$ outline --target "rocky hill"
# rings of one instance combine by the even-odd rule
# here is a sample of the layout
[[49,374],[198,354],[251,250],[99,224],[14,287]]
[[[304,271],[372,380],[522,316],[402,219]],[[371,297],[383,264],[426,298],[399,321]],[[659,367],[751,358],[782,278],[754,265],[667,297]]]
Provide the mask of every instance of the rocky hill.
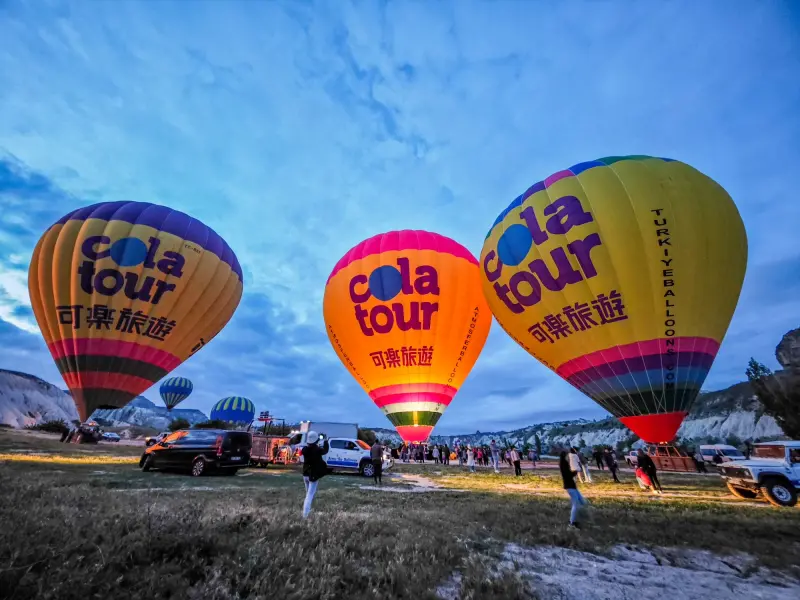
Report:
[[[37,377],[28,374],[0,369],[0,423],[20,428],[52,420],[61,420],[68,423],[79,419],[72,397],[69,393]],[[191,409],[174,409],[169,417],[166,407],[160,407],[141,395],[121,409],[95,411],[90,417],[107,426],[121,427],[134,426],[165,429],[174,418],[184,418],[192,424],[209,420],[207,416],[199,410]]]

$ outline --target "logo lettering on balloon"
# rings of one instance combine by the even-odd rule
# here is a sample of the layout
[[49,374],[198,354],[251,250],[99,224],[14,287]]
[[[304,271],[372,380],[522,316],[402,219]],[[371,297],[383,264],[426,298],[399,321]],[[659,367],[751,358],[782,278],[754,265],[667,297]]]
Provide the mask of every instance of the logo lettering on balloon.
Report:
[[349,294],[354,306],[355,317],[363,334],[367,336],[390,333],[397,326],[401,331],[418,330],[430,330],[433,317],[437,312],[439,307],[438,302],[412,300],[405,305],[398,301],[388,304],[377,304],[368,310],[362,305],[372,298],[384,302],[388,302],[400,296],[416,295],[421,296],[438,296],[440,292],[437,270],[432,266],[426,265],[417,266],[412,273],[409,259],[401,257],[396,260],[397,267],[390,265],[384,265],[377,268],[369,275],[358,274],[349,281]]
[[[152,237],[146,242],[134,237],[122,238],[113,242],[108,236],[90,236],[84,240],[80,250],[86,258],[77,269],[81,289],[88,294],[95,293],[111,297],[122,291],[128,299],[151,303],[155,306],[166,293],[175,290],[176,284],[168,282],[161,276],[182,277],[185,259],[179,252],[165,251],[159,256],[160,239]],[[120,268],[106,267],[98,270],[95,262],[108,257]],[[140,266],[149,270],[153,275],[131,271],[126,272],[121,269]]]
[[[494,293],[512,312],[519,314],[541,301],[544,290],[557,292],[563,290],[565,286],[595,277],[597,272],[591,258],[591,249],[602,245],[599,234],[593,233],[550,251],[549,260],[537,257],[512,275],[506,285],[497,281],[501,276],[504,265],[515,267],[522,263],[533,245],[539,246],[554,236],[564,235],[572,229],[594,221],[592,214],[583,208],[579,199],[574,196],[563,196],[543,208],[541,221],[530,205],[520,212],[520,219],[525,224],[514,224],[507,228],[499,239],[497,250],[488,251],[483,261],[483,270],[489,282],[493,282]],[[573,268],[568,253],[575,258],[580,268]]]

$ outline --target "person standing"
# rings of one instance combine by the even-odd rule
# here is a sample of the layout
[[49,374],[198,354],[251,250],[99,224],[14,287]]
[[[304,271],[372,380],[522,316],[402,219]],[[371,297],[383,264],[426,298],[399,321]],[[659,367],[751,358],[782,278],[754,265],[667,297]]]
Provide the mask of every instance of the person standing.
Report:
[[510,453],[511,460],[514,467],[515,472],[515,476],[522,476],[521,467],[521,460],[520,456],[515,447],[512,447]]
[[489,448],[491,455],[491,460],[495,473],[499,473],[499,450],[497,446],[496,442],[493,438],[489,444]]
[[326,438],[321,449],[318,445],[321,436],[316,431],[309,431],[307,435],[307,443],[302,450],[303,464],[303,476],[306,492],[303,507],[303,519],[308,518],[313,500],[317,490],[319,480],[328,473],[328,468],[323,456],[329,452],[329,446]]
[[592,479],[588,465],[588,462],[586,458],[580,450],[577,452],[581,467],[581,472],[584,478],[585,482],[592,483]]
[[468,446],[466,451],[467,459],[467,465],[469,468],[470,472],[475,472],[475,461],[474,452],[471,446]]
[[604,452],[604,459],[607,466],[612,475],[613,479],[615,483],[621,483],[617,475],[618,468],[618,464],[615,457],[607,447]]
[[694,455],[694,459],[696,466],[698,472],[704,473],[708,472],[706,468],[705,461],[702,455],[698,449]]
[[370,450],[371,461],[373,466],[373,476],[375,484],[380,485],[382,476],[382,467],[384,448],[379,439],[376,439]]
[[580,508],[586,505],[586,501],[579,491],[575,482],[575,478],[579,471],[570,466],[575,463],[570,454],[569,460],[567,451],[561,451],[559,461],[559,466],[562,478],[563,486],[570,498],[571,504],[570,521],[568,527],[572,528],[581,529],[577,519]]
[[637,457],[638,461],[636,466],[640,467],[649,478],[651,482],[653,490],[662,493],[663,491],[657,476],[657,471],[656,466],[651,457],[645,453],[642,449],[639,449]]
[[435,464],[439,464],[439,454],[440,452],[438,446],[434,446],[432,451],[432,455],[434,463]]
[[598,470],[604,470],[604,455],[602,449],[598,449],[594,451],[593,456],[595,460]]
[[581,466],[581,462],[575,447],[571,447],[569,453],[568,458],[570,469],[576,473],[579,479],[582,483],[584,482],[583,477]]

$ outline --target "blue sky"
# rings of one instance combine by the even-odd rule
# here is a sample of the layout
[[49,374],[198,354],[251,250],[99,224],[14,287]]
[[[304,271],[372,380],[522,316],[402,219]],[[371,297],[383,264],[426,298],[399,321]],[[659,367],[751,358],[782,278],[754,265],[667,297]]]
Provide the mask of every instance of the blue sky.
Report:
[[[245,270],[245,296],[232,321],[213,343],[172,373],[195,381],[195,393],[183,405],[207,410],[220,396],[244,395],[281,417],[353,420],[366,425],[389,425],[339,362],[325,334],[321,311],[324,282],[337,259],[355,243],[376,233],[399,228],[428,229],[453,237],[479,255],[484,235],[501,209],[534,182],[573,163],[616,154],[645,154],[682,159],[717,180],[735,199],[746,225],[750,247],[748,271],[738,309],[705,387],[719,388],[741,380],[750,354],[775,368],[774,349],[784,331],[800,326],[800,203],[797,199],[800,129],[800,10],[794,2],[359,2],[75,2],[0,2],[0,367],[26,371],[63,386],[32,318],[26,286],[28,260],[40,233],[69,209],[99,201],[129,199],[166,204],[203,220],[230,242]],[[542,420],[603,416],[603,411],[522,351],[495,325],[481,358],[436,430],[450,433],[515,427]]]

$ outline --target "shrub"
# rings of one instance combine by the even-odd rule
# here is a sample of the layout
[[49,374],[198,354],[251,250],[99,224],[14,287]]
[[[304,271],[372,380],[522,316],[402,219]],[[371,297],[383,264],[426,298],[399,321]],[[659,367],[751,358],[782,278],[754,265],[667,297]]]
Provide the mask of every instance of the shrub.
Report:
[[61,434],[69,430],[69,426],[62,420],[49,420],[42,423],[35,424],[26,426],[25,429],[43,431],[51,433]]
[[191,426],[188,420],[183,418],[176,418],[169,424],[168,429],[173,432],[183,429],[187,429]]
[[231,424],[227,422],[220,420],[210,420],[204,422],[198,423],[192,426],[193,429],[231,429]]

